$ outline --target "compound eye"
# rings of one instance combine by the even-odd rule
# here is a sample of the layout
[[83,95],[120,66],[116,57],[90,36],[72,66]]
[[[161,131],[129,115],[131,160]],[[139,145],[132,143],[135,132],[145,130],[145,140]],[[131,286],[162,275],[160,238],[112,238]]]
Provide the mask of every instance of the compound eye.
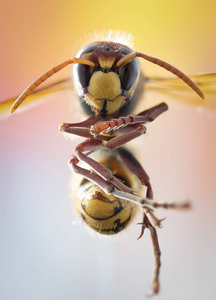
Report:
[[82,64],[78,64],[77,69],[78,78],[80,83],[82,87],[83,88],[87,87],[89,84],[90,79],[92,74],[91,75],[91,70],[90,66]]
[[138,75],[139,69],[139,68],[138,64],[137,59],[133,59],[133,60],[125,65],[122,69],[120,76],[121,85],[122,89],[127,90],[128,92],[135,82]]

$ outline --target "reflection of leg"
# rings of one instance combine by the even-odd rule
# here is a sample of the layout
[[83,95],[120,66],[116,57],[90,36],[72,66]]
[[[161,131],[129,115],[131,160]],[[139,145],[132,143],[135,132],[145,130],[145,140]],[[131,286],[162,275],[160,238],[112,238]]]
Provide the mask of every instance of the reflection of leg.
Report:
[[160,256],[161,256],[161,252],[160,250],[158,238],[156,229],[152,226],[149,224],[147,225],[150,231],[151,235],[152,242],[154,251],[155,261],[155,267],[153,281],[152,286],[153,284],[153,293],[156,294],[159,292],[159,275],[161,263]]
[[149,228],[150,232],[153,246],[155,259],[155,267],[153,281],[152,283],[153,287],[153,294],[157,294],[159,291],[159,277],[161,262],[161,258],[160,260],[161,253],[157,234],[156,227],[160,227],[162,225],[160,224],[162,220],[157,219],[153,213],[153,209],[149,209],[147,205],[151,206],[155,208],[157,207],[169,209],[167,208],[187,208],[190,206],[188,202],[182,203],[176,204],[178,203],[159,203],[153,200],[144,199],[142,202],[146,204],[143,207],[144,214],[142,226],[141,233],[138,239],[143,235],[145,228]]
[[102,177],[95,173],[91,171],[78,166],[79,160],[77,157],[72,157],[69,162],[70,165],[73,171],[81,175],[92,182],[98,185],[105,193],[110,194],[113,189],[113,184],[103,179]]
[[[146,194],[146,198],[149,199],[153,199],[153,193],[152,188],[150,183],[150,179],[148,175],[145,171],[143,167],[141,165],[136,159],[130,152],[123,148],[118,152],[120,152],[120,156],[121,158],[131,171],[134,174],[138,177],[141,183],[147,187]],[[143,214],[143,222],[138,224],[142,225],[141,228],[141,232],[139,237],[138,238],[138,239],[142,237],[144,233],[145,228],[148,220],[146,215],[144,211]],[[141,202],[142,204],[142,199]]]
[[[96,150],[101,147],[102,141],[93,139],[86,140],[75,148],[74,153],[75,156],[71,158],[69,162],[74,172],[76,172],[95,183],[107,193],[110,193],[119,198],[134,202],[146,211],[145,207],[142,205],[143,199],[137,195],[133,190],[128,187],[120,180],[114,176],[112,171],[90,157],[88,155]],[[80,161],[84,162],[97,173],[92,172],[91,170],[85,169],[77,165]],[[148,208],[148,213],[150,213],[149,210]]]
[[172,202],[170,203],[162,202],[158,202],[154,200],[144,199],[142,200],[142,204],[143,204],[147,206],[151,206],[153,208],[158,208],[171,209],[181,209],[190,208],[190,203],[187,201],[179,203]]
[[[70,159],[69,163],[72,168],[74,172],[76,172],[97,184],[100,187],[107,193],[112,193],[112,189],[115,187],[125,193],[127,198],[130,196],[126,194],[134,194],[134,191],[125,185],[117,178],[113,175],[112,171],[107,168],[98,162],[88,156],[91,152],[92,153],[101,147],[101,141],[94,139],[88,139],[82,143],[77,146],[74,151],[75,156]],[[78,164],[80,161],[84,162],[98,174],[93,173],[93,172],[78,166]]]
[[[82,143],[77,146],[74,151],[75,156],[69,162],[73,170],[77,172],[100,186],[106,193],[111,193],[117,197],[130,201],[134,202],[142,208],[144,212],[147,216],[150,222],[153,227],[160,225],[160,220],[155,217],[153,213],[153,208],[161,207],[164,208],[176,208],[187,207],[187,204],[163,203],[159,203],[149,199],[139,197],[141,196],[136,195],[134,191],[125,185],[117,178],[113,176],[113,172],[103,165],[88,156],[91,153],[95,151],[101,147],[101,141],[94,139],[88,139]],[[152,192],[148,177],[144,170],[141,166],[137,165],[137,167],[132,164],[138,161],[134,161],[130,166],[134,172],[133,173],[141,177],[141,180],[148,182],[147,187],[149,190],[150,197]],[[79,161],[85,162],[88,166],[92,168],[97,174],[93,173],[93,172],[78,166]],[[117,137],[113,139],[119,139]]]
[[142,166],[130,152],[123,148],[119,152],[121,158],[128,167],[132,173],[136,175],[138,177],[142,184],[146,186],[147,187],[146,198],[151,199],[153,198],[153,193],[152,188],[150,183],[150,179],[149,177]]

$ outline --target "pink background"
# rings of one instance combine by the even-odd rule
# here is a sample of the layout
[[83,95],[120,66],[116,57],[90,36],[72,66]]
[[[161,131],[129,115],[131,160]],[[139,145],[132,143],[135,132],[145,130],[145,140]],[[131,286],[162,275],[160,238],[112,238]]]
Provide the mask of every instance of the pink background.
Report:
[[[152,247],[148,232],[138,242],[139,228],[135,223],[140,221],[140,215],[130,226],[126,232],[108,240],[93,238],[82,226],[72,225],[76,220],[72,211],[70,182],[71,172],[66,163],[79,139],[67,140],[58,132],[58,125],[63,122],[71,122],[85,119],[77,109],[75,95],[64,92],[62,95],[26,112],[14,114],[9,118],[0,121],[0,171],[1,175],[0,198],[0,232],[1,236],[0,259],[0,298],[5,300],[18,299],[119,299],[143,299],[150,289],[154,263]],[[0,24],[1,38],[0,63],[1,101],[17,95],[38,76],[51,67],[76,54],[80,46],[84,45],[88,35],[96,30],[120,29],[132,33],[136,50],[161,58],[175,65],[188,74],[214,72],[216,68],[215,54],[216,50],[216,21],[215,14],[216,4],[211,1],[111,1],[106,2],[98,1],[25,1],[1,1]],[[148,125],[148,133],[129,146],[144,166],[150,176],[157,200],[166,201],[178,201],[190,199],[194,207],[189,211],[158,211],[156,215],[167,218],[158,232],[162,253],[161,284],[161,292],[157,299],[214,299],[216,291],[215,281],[216,253],[215,215],[216,207],[216,118],[215,111],[204,107],[201,113],[193,106],[156,93],[148,96],[147,100],[140,104],[139,111],[161,101],[167,101],[171,109],[153,123]],[[165,71],[150,64],[142,62],[147,74],[168,75]],[[64,74],[71,73],[70,67]]]

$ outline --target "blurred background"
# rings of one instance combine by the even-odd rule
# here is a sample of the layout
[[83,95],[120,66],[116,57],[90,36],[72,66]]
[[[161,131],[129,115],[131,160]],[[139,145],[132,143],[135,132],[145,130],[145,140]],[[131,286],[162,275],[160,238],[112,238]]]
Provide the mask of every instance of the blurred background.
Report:
[[[77,122],[85,119],[79,110],[74,92],[65,91],[40,105],[27,111],[15,114],[6,119],[0,121],[0,276],[0,298],[6,300],[106,299],[144,299],[150,290],[154,267],[154,260],[151,240],[147,230],[142,239],[137,240],[141,229],[136,223],[141,221],[141,213],[124,232],[108,239],[94,238],[77,219],[72,207],[71,174],[67,162],[79,139],[67,140],[58,132],[58,126],[63,122]],[[134,49],[165,60],[179,68],[187,74],[216,72],[216,20],[215,15],[216,3],[210,0],[174,1],[82,1],[51,0],[44,1],[18,0],[14,1],[1,1],[0,18],[1,53],[0,58],[0,101],[19,95],[36,77],[55,65],[75,55],[80,48],[93,39],[94,31],[120,30],[131,34],[134,39]],[[192,209],[188,211],[157,211],[157,216],[166,218],[158,232],[162,255],[162,264],[160,277],[161,289],[158,299],[210,299],[215,299],[216,237],[215,231],[216,189],[216,138],[216,112],[204,104],[201,109],[189,103],[177,101],[174,97],[153,93],[140,103],[138,111],[165,100],[171,108],[148,127],[148,133],[128,146],[143,165],[150,176],[156,199],[162,201],[174,201],[191,200]],[[167,72],[146,62],[141,63],[147,74],[168,76]],[[69,67],[58,76],[67,76],[73,68]]]

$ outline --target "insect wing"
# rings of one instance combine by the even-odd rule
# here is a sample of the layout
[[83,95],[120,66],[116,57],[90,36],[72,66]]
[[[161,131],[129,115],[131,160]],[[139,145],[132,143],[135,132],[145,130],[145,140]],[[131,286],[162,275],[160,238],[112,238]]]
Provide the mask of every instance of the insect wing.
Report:
[[177,78],[167,77],[145,77],[145,88],[153,92],[157,92],[171,97],[177,100],[187,103],[199,106],[203,106],[208,109],[216,110],[216,73],[211,73],[209,74],[205,74],[199,75],[189,76],[200,88],[205,96],[205,100],[201,101],[197,96],[192,93],[184,83]]
[[[71,78],[65,78],[67,79],[60,80],[37,90],[28,96],[28,98],[24,101],[20,110],[17,111],[23,111],[31,107],[39,104],[43,101],[49,100],[51,95],[52,97],[54,93],[55,94],[59,93],[64,90],[68,89],[72,89],[72,85]],[[10,99],[9,99],[1,103],[0,104],[0,118],[5,118],[9,116],[10,112],[10,110],[14,102],[17,98],[18,97]]]

